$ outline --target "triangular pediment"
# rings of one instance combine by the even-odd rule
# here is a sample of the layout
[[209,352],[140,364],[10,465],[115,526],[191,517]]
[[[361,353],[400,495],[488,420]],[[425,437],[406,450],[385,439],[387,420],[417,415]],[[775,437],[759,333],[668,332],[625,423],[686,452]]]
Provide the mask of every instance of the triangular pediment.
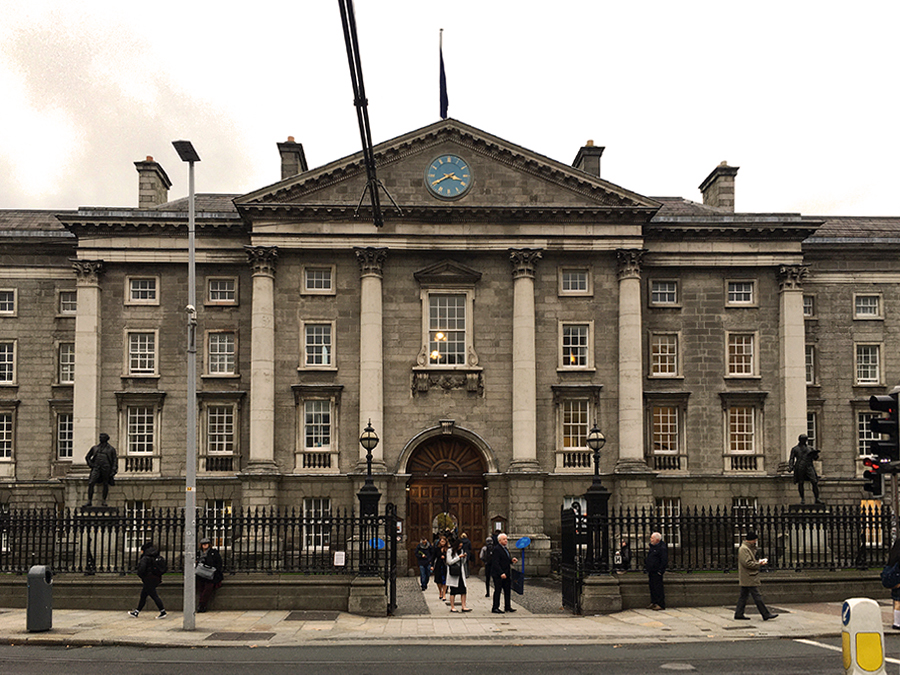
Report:
[[452,286],[472,286],[480,280],[482,273],[451,259],[445,259],[415,272],[414,277],[422,286]]
[[[393,209],[392,200],[407,216],[429,218],[443,212],[445,217],[503,211],[530,214],[565,211],[569,215],[602,211],[626,213],[645,221],[660,207],[659,203],[575,168],[543,156],[455,120],[448,119],[380,144],[374,148],[378,178],[388,194],[381,193],[381,203],[389,214]],[[362,152],[305,172],[235,199],[235,204],[241,212],[290,211],[294,217],[327,213],[333,218],[354,212],[361,202],[364,209],[369,203],[368,195],[363,198],[367,180]],[[464,195],[455,198],[434,194],[427,184],[428,168],[447,154],[461,158],[471,172],[471,184]]]

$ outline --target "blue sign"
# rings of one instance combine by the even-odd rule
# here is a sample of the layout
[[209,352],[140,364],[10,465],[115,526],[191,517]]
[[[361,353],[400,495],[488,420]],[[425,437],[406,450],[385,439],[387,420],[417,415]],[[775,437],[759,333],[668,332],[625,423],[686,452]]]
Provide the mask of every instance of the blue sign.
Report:
[[532,541],[530,537],[525,536],[521,537],[515,544],[516,549],[523,549],[529,546]]
[[850,623],[851,609],[849,603],[845,601],[842,608],[842,624],[846,626]]
[[381,550],[385,548],[385,541],[380,538],[374,538],[370,540],[369,545],[373,548],[378,549],[376,550]]

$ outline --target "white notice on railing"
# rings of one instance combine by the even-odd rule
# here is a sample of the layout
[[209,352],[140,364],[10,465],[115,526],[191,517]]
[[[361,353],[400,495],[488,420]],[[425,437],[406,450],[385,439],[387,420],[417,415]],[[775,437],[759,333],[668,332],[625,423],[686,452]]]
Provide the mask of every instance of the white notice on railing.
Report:
[[342,551],[334,551],[334,566],[341,567],[346,565],[346,552]]

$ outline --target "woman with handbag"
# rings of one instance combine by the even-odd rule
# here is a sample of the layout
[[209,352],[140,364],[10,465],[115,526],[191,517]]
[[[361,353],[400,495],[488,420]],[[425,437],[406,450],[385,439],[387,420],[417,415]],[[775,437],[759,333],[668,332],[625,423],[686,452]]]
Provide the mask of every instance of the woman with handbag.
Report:
[[448,549],[446,554],[447,572],[447,576],[446,580],[450,595],[450,611],[454,612],[458,611],[454,608],[455,596],[460,594],[461,602],[461,612],[467,612],[472,611],[466,605],[467,590],[466,587],[466,567],[465,563],[468,556],[464,548],[464,541],[461,539]]
[[200,541],[200,549],[197,554],[197,560],[195,570],[196,587],[198,598],[198,612],[206,612],[209,603],[216,589],[221,586],[224,576],[222,570],[223,564],[221,556],[216,548],[211,547],[211,539],[203,537]]

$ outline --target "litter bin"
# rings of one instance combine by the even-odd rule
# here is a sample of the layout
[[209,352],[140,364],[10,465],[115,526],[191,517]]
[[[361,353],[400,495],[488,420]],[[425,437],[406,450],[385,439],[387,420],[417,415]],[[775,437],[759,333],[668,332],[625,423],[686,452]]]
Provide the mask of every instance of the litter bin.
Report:
[[27,584],[28,588],[27,605],[27,631],[32,632],[46,631],[52,629],[52,573],[48,566],[36,565],[29,568]]

